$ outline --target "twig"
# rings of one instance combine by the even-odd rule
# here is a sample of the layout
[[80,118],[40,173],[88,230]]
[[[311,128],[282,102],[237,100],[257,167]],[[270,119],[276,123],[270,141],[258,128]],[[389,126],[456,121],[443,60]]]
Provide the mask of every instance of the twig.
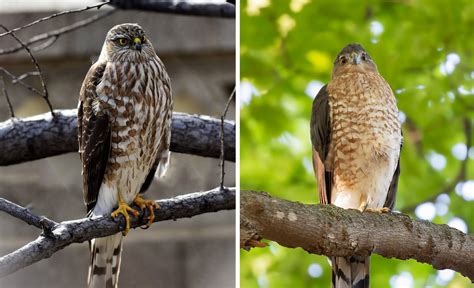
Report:
[[[81,243],[96,238],[103,237],[115,234],[121,231],[125,228],[125,222],[123,216],[114,219],[109,215],[103,216],[62,222],[54,226],[48,235],[42,235],[33,241],[13,252],[0,258],[0,277],[6,276],[35,263],[45,258],[48,258],[56,252],[73,243]],[[154,211],[155,217],[155,221],[175,220],[181,218],[189,218],[197,215],[224,210],[231,210],[235,209],[235,188],[227,188],[224,190],[217,188],[209,191],[194,193],[176,197],[171,199],[155,201],[161,207]],[[134,218],[131,214],[131,227],[135,228],[146,224],[148,211],[145,208],[138,218]],[[138,207],[135,208],[139,211]]]
[[59,37],[59,36],[56,35],[51,38],[47,40],[41,44],[34,47],[32,47],[32,50],[36,52],[39,51],[43,50],[49,47],[55,43]]
[[21,30],[37,24],[51,19],[60,16],[67,14],[71,14],[81,12],[95,8],[99,9],[103,6],[109,3],[109,0],[104,2],[78,9],[59,12],[39,19],[25,25],[21,26],[0,34],[0,37],[2,37]]
[[199,3],[194,3],[191,1],[161,1],[139,0],[111,0],[110,4],[118,8],[126,10],[130,9],[159,12],[198,16],[214,17],[235,18],[235,6],[228,3],[217,4],[209,3],[205,4]]
[[4,68],[2,67],[0,67],[0,71],[4,72],[5,74],[11,78],[12,85],[13,84],[19,84],[27,89],[40,96],[42,96],[42,93],[35,88],[27,84],[23,81],[19,79],[14,75]]
[[6,99],[9,109],[11,118],[15,118],[15,115],[14,110],[9,97],[5,84],[4,77],[2,76],[0,76],[0,81],[2,85],[2,91]]
[[48,90],[47,90],[45,81],[40,67],[36,59],[33,55],[31,51],[28,46],[26,46],[24,42],[21,40],[12,32],[7,28],[4,25],[0,24],[0,28],[1,27],[6,31],[10,31],[10,36],[11,36],[26,50],[29,55],[32,62],[35,66],[37,72],[38,72],[41,82],[43,90],[43,94],[42,95],[48,106],[52,116],[54,117],[54,114],[53,109],[51,103],[49,99]]
[[16,84],[17,82],[27,78],[27,77],[32,76],[37,76],[40,74],[36,71],[30,71],[32,72],[28,72],[21,75],[12,80],[12,84]]
[[228,111],[229,106],[235,94],[235,85],[233,91],[231,94],[228,99],[223,113],[221,116],[221,123],[220,140],[221,144],[220,155],[221,177],[220,186],[221,189],[224,189],[224,185],[225,167],[225,143],[224,130],[225,118]]
[[[67,26],[41,34],[34,36],[24,43],[28,47],[35,43],[46,40],[50,38],[56,37],[56,38],[62,35],[73,31],[78,29],[89,25],[93,23],[114,13],[117,10],[111,10],[103,13],[97,14],[89,18],[79,21]],[[0,49],[0,55],[13,53],[23,49],[22,45],[15,46],[3,49]],[[43,47],[39,48],[43,50]]]
[[58,225],[57,223],[44,217],[41,217],[34,214],[27,208],[21,206],[7,200],[3,198],[0,198],[0,211],[6,212],[12,216],[17,218],[23,221],[28,224],[36,227],[42,229],[44,225],[43,222],[50,222],[52,226]]
[[331,205],[308,205],[276,198],[265,193],[250,191],[240,191],[240,219],[241,248],[247,248],[257,240],[266,239],[278,242],[282,246],[293,248],[300,247],[310,253],[335,257],[346,257],[354,255],[366,256],[375,253],[387,258],[414,259],[420,262],[430,264],[437,269],[453,269],[474,281],[474,236],[462,232],[449,226],[436,224],[426,221],[412,219],[407,215],[396,213],[362,212],[352,209],[344,209]]
[[[8,120],[0,123],[0,167],[71,152],[76,152],[78,148],[77,139],[77,109],[69,110],[54,110],[57,117],[53,118],[47,113],[23,119]],[[221,124],[221,120],[205,116],[193,115],[174,112],[172,119],[172,133],[170,149],[174,152],[183,153],[207,157],[219,158],[221,145],[219,140]],[[235,122],[226,120],[224,125],[225,147],[225,159],[229,161],[235,161]]]

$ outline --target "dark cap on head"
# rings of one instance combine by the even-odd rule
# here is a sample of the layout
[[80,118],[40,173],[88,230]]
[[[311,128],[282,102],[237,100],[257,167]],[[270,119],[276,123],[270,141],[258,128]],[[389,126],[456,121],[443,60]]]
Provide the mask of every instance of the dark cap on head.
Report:
[[360,44],[352,43],[354,44],[349,44],[342,49],[338,56],[344,54],[350,54],[351,52],[355,52],[359,53],[361,52],[365,52],[365,50]]
[[123,23],[125,24],[120,24],[115,26],[110,29],[107,35],[108,40],[113,40],[117,38],[123,37],[127,37],[131,39],[131,40],[135,37],[140,37],[138,38],[144,37],[145,33],[142,27],[139,25],[135,23]]

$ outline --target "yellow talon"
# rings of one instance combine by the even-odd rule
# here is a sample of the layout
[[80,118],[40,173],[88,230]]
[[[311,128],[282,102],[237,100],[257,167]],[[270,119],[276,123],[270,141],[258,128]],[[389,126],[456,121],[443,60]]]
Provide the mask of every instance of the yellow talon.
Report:
[[146,200],[139,195],[137,195],[133,202],[138,206],[139,206],[142,212],[146,208],[148,209],[149,213],[148,221],[145,228],[149,228],[154,221],[155,217],[154,215],[154,211],[155,209],[159,209],[160,207],[155,201],[151,200]]
[[117,209],[113,212],[112,211],[111,217],[114,218],[121,214],[123,215],[126,221],[126,225],[125,230],[121,233],[125,236],[127,235],[130,229],[130,218],[128,214],[129,211],[134,217],[138,217],[139,213],[139,212],[129,206],[122,198],[120,194],[119,195],[119,205]]

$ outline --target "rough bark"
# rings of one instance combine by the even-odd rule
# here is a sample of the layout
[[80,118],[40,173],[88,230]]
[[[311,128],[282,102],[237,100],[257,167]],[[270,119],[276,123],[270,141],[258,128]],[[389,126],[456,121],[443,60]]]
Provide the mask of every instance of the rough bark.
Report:
[[260,245],[259,240],[266,239],[278,242],[282,246],[293,248],[300,247],[310,253],[329,256],[340,256],[359,255],[364,256],[375,253],[387,258],[414,259],[420,262],[430,264],[437,269],[452,269],[474,281],[474,237],[451,227],[413,219],[406,215],[398,213],[361,212],[351,209],[346,210],[332,205],[307,205],[275,198],[265,193],[250,191],[241,191],[240,206],[241,219],[240,226],[241,235],[240,242],[241,248],[249,248]]
[[[43,232],[38,238],[17,250],[0,258],[0,277],[6,276],[43,259],[48,258],[57,251],[73,243],[80,243],[94,238],[103,237],[117,233],[123,230],[125,226],[125,221],[123,216],[114,219],[109,215],[104,216],[57,223],[50,220],[44,221],[40,221]],[[160,205],[160,209],[155,209],[155,221],[175,220],[179,218],[188,218],[205,213],[235,209],[235,188],[229,188],[221,189],[217,188],[206,192],[199,192],[176,197],[171,199],[155,201]],[[32,214],[25,208],[15,205],[17,207],[10,207],[9,214],[13,213],[19,218],[28,223],[36,226],[38,220],[37,216],[30,220]],[[131,214],[131,227],[135,228],[145,224],[148,213],[146,210],[138,218],[134,218]],[[0,209],[8,207],[8,203],[0,201]],[[139,210],[137,206],[133,208]],[[18,217],[18,214],[23,215]]]
[[[50,112],[23,119],[11,119],[0,124],[0,166],[10,165],[57,155],[78,150],[77,129],[77,109],[69,110],[54,110],[55,115],[53,119]],[[171,151],[207,157],[220,158],[220,120],[209,117],[173,112],[172,126]],[[235,123],[231,121],[225,121],[224,127],[225,147],[225,160],[235,161]]]

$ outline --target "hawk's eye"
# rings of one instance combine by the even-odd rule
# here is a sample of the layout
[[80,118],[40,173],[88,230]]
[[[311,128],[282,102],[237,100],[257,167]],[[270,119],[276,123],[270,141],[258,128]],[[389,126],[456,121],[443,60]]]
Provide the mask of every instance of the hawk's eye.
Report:
[[347,63],[347,57],[343,56],[341,56],[340,59],[340,63],[343,64],[343,65]]
[[129,44],[129,40],[126,38],[119,38],[118,40],[117,38],[117,43],[121,46],[125,46]]
[[367,61],[369,59],[367,54],[365,53],[363,53],[361,58],[362,58],[363,61]]

